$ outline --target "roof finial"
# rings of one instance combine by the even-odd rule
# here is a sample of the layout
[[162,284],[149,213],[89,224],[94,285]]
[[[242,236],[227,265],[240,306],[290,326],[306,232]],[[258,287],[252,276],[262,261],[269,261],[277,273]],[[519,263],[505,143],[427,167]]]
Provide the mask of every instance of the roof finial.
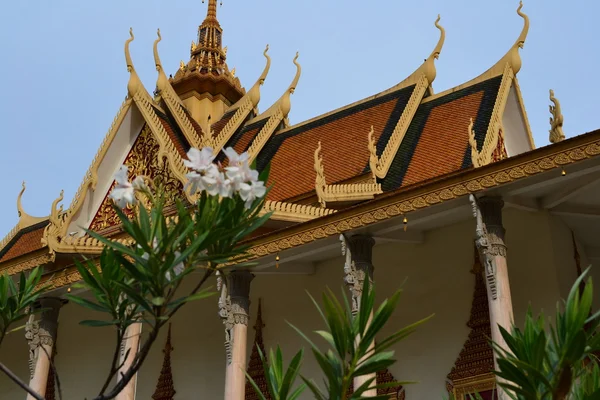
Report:
[[428,58],[426,59],[422,69],[430,84],[434,81],[437,74],[435,65],[434,60],[438,59],[444,44],[445,40],[445,30],[439,23],[442,17],[438,14],[437,18],[434,24],[436,28],[438,28],[440,32],[440,37],[436,46]]
[[285,121],[286,126],[287,124],[287,116],[291,109],[291,101],[290,96],[294,93],[300,78],[301,74],[301,65],[297,62],[299,55],[298,51],[293,60],[293,62],[296,66],[297,70],[294,78],[285,93],[281,96],[279,100],[272,105],[269,109],[262,114],[264,116],[270,116],[274,114],[280,110]]
[[22,183],[22,188],[18,196],[17,200],[17,204],[18,216],[21,217],[24,215],[25,215],[25,213],[23,209],[21,201],[22,197],[23,194],[26,189],[26,185],[24,180]]
[[19,219],[19,228],[22,229],[33,225],[46,219],[46,217],[34,217],[25,212],[22,203],[22,197],[26,189],[25,180],[22,183],[22,188],[18,195],[17,200],[17,207]]
[[[208,0],[207,19],[216,19],[217,17],[217,0]],[[222,0],[221,0],[220,5],[222,5]],[[204,0],[202,0],[202,3],[204,3]]]
[[[260,88],[264,83],[270,69],[271,62],[271,58],[267,53],[269,49],[269,45],[267,44],[263,54],[267,61],[264,69],[262,73],[257,80],[253,87],[248,91],[248,95],[249,95],[253,105],[253,108],[257,106],[260,100]],[[235,68],[232,71],[233,76]]]
[[142,86],[141,82],[136,72],[131,58],[130,51],[129,47],[131,42],[135,39],[132,28],[131,27],[129,31],[130,37],[126,40],[125,47],[125,54],[127,69],[130,74],[130,78],[127,87],[129,96],[134,97],[138,92]]
[[523,48],[529,29],[529,24],[530,24],[528,16],[521,11],[523,4],[520,0],[519,6],[517,10],[517,14],[522,17],[524,21],[524,25],[521,32],[519,36],[513,45],[503,58],[499,61],[493,69],[497,66],[498,72],[503,71],[507,63],[509,64],[514,74],[517,74],[521,68],[522,62],[519,52],[519,48]]
[[158,51],[158,44],[162,39],[161,32],[160,34],[160,29],[157,29],[157,38],[154,42],[153,49],[154,57],[156,68],[156,70],[160,72],[162,70],[163,70],[160,58]]
[[551,114],[550,121],[551,128],[549,132],[549,139],[551,143],[557,143],[563,141],[565,137],[563,130],[563,116],[561,110],[560,102],[556,99],[554,95],[554,91],[550,88],[550,100],[555,104],[549,106],[549,110]]

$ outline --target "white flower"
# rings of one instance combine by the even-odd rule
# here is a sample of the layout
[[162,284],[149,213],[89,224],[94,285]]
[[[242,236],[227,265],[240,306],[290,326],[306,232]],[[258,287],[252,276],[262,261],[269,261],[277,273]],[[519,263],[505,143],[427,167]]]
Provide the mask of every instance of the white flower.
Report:
[[125,208],[128,204],[132,205],[136,203],[135,194],[135,190],[134,185],[128,181],[128,167],[123,164],[115,174],[114,178],[117,184],[112,191],[109,196],[115,203],[121,209]]
[[252,204],[256,199],[264,196],[266,192],[266,188],[263,181],[253,181],[249,183],[241,183],[239,193],[241,198],[245,201],[245,208],[250,208]]
[[229,147],[223,151],[229,159],[229,165],[225,168],[227,176],[231,181],[235,191],[241,190],[241,184],[249,182],[254,182],[258,180],[259,175],[257,171],[251,169],[249,165],[249,157],[247,152],[238,155],[233,148]]
[[187,156],[189,160],[184,160],[184,165],[189,168],[198,172],[204,172],[212,166],[214,165],[213,162],[214,158],[213,153],[213,149],[210,147],[204,147],[201,151],[196,148],[192,148],[188,151]]

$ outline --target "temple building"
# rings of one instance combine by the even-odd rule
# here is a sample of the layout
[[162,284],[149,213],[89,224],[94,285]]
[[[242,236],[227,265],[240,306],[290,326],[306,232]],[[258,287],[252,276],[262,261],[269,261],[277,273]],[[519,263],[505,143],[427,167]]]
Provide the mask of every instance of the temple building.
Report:
[[[492,400],[494,356],[487,338],[501,341],[497,325],[522,324],[527,307],[552,313],[583,269],[592,264],[592,275],[600,280],[600,131],[563,134],[560,102],[550,90],[550,145],[535,146],[517,76],[523,66],[520,56],[531,22],[520,4],[514,17],[523,21],[522,32],[514,32],[514,45],[497,53],[498,62],[468,82],[438,92],[434,90],[437,58],[444,55],[445,28],[439,16],[432,15],[431,29],[439,33],[439,40],[424,51],[425,61],[414,60],[415,71],[387,90],[293,126],[288,122],[297,85],[302,85],[299,55],[292,59],[297,71],[274,104],[261,104],[261,88],[272,66],[267,46],[264,53],[265,70],[252,82],[241,82],[229,68],[223,30],[217,17],[217,0],[208,0],[206,18],[200,25],[187,62],[182,62],[177,71],[165,71],[159,55],[161,35],[159,30],[153,49],[157,73],[156,88],[144,87],[128,49],[136,44],[133,30],[125,38],[125,65],[129,76],[126,97],[69,205],[58,192],[45,217],[31,217],[21,205],[26,185],[17,196],[18,223],[0,242],[0,272],[14,274],[42,265],[46,282],[52,286],[41,301],[46,310],[28,323],[26,329],[7,336],[0,351],[0,360],[48,399],[54,399],[56,387],[48,355],[58,371],[65,399],[91,398],[101,388],[112,354],[114,335],[110,329],[79,326],[81,320],[94,318],[92,312],[62,299],[81,278],[72,259],[99,256],[103,245],[83,232],[85,227],[116,239],[124,237],[108,195],[120,165],[128,165],[131,179],[139,174],[162,180],[171,199],[187,199],[185,158],[190,147],[213,146],[216,154],[229,145],[239,152],[247,151],[259,170],[270,164],[269,191],[264,211],[273,213],[271,219],[248,241],[255,268],[226,273],[229,301],[239,303],[234,340],[227,339],[216,297],[189,304],[177,314],[159,338],[143,367],[118,399],[221,399],[227,382],[231,382],[225,400],[258,399],[245,380],[244,367],[264,387],[257,351],[281,346],[287,358],[307,344],[286,324],[288,320],[306,332],[322,328],[321,320],[306,292],[318,295],[328,286],[335,291],[346,285],[354,301],[360,296],[362,278],[371,275],[381,300],[403,285],[404,291],[399,307],[387,328],[389,332],[432,314],[436,315],[396,348],[398,363],[376,374],[378,382],[415,381],[419,383],[387,389],[390,399],[441,399],[453,392],[461,400],[476,390]],[[24,399],[22,390],[0,373],[0,399]],[[301,372],[320,382],[319,367],[308,351]],[[134,335],[125,346],[137,349]]]

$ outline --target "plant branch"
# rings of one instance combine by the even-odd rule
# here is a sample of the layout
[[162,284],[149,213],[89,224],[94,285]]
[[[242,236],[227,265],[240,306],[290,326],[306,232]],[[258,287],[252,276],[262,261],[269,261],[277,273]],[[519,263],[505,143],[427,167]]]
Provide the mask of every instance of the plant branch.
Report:
[[117,330],[117,344],[113,356],[111,364],[111,369],[108,376],[100,391],[99,395],[103,395],[106,391],[115,374],[117,373],[118,369],[116,366],[118,362],[118,359],[120,352],[123,337],[121,334],[120,330]]
[[15,383],[32,396],[37,400],[46,400],[42,396],[37,393],[30,387],[26,384],[9,369],[2,363],[0,361],[0,370],[4,373]]
[[[125,372],[121,374],[121,378],[108,394],[104,394],[105,390],[100,393],[94,400],[107,400],[115,398],[126,386],[133,377],[138,371],[143,363],[157,337],[160,330],[166,323],[185,303],[181,303],[167,314],[167,319],[156,323],[145,342],[136,355],[129,369]],[[193,290],[191,291],[190,296],[198,292],[211,275],[215,268],[208,268],[203,277]]]

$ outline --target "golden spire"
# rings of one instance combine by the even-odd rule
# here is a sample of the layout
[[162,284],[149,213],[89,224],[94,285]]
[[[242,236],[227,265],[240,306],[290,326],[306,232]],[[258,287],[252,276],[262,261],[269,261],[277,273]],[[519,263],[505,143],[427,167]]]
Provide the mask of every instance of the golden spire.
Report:
[[422,66],[422,70],[426,76],[430,84],[435,80],[436,74],[436,70],[434,60],[438,59],[444,44],[445,40],[445,30],[439,23],[441,17],[438,13],[438,16],[434,24],[436,28],[440,29],[440,37],[436,46],[430,55],[425,61],[424,65]]
[[[211,19],[217,20],[217,1],[215,0],[209,0],[206,20]],[[202,0],[202,3],[204,3],[204,0]],[[221,0],[221,4],[222,6],[222,2]]]

